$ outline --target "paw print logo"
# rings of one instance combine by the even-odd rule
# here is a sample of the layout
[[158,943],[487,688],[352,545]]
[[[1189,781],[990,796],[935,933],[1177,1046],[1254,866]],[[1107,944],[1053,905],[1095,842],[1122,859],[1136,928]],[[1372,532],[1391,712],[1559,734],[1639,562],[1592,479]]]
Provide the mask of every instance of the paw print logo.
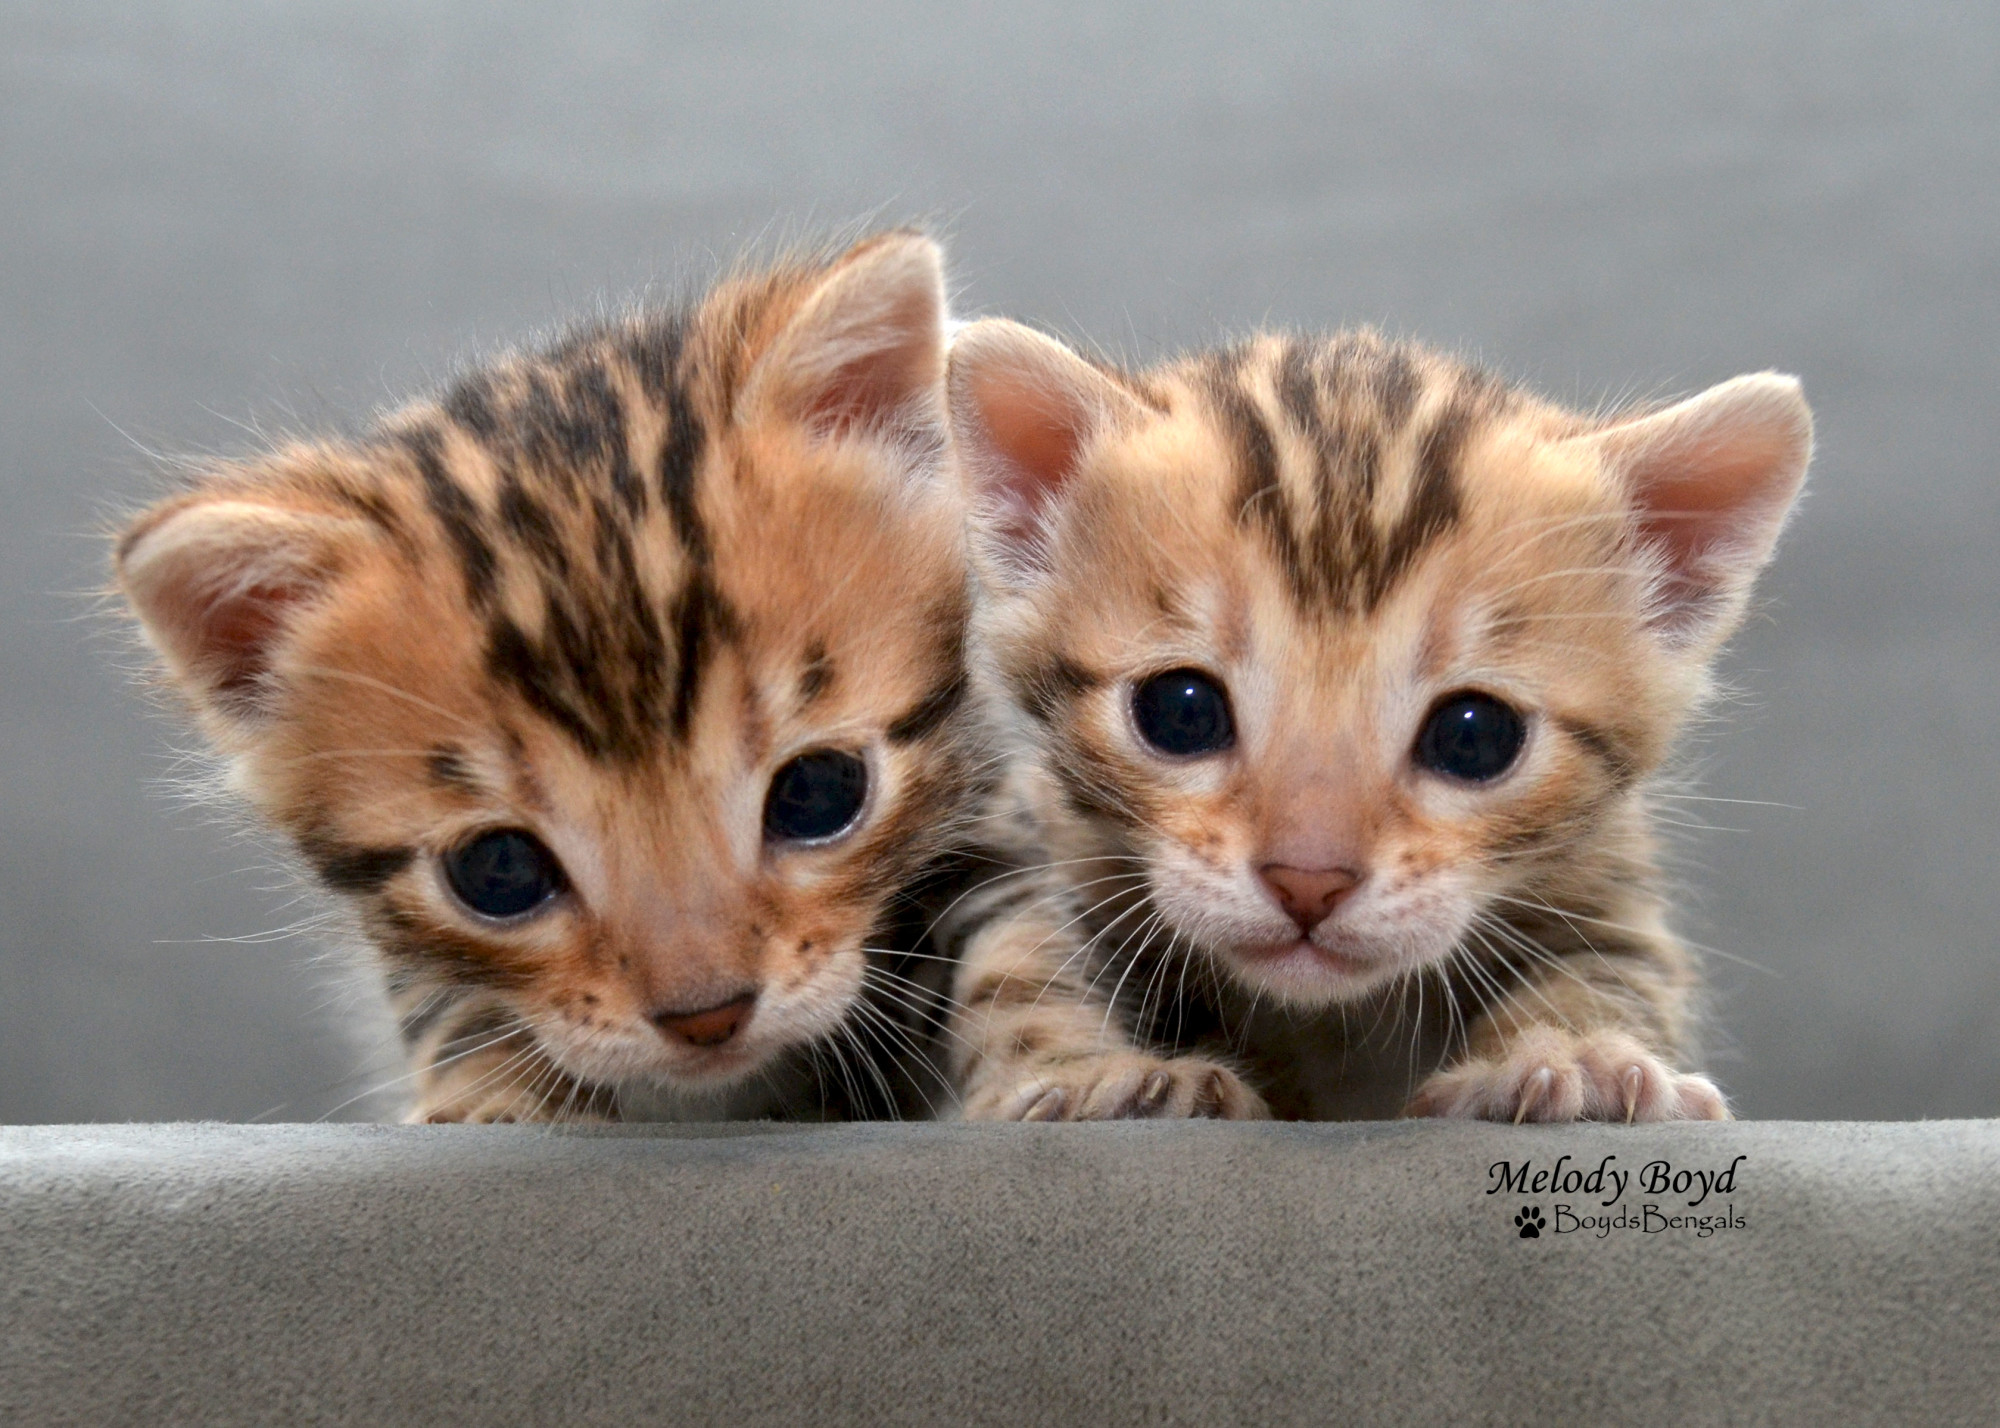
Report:
[[1538,1206],[1524,1206],[1521,1211],[1514,1216],[1514,1224],[1519,1228],[1519,1237],[1523,1239],[1539,1238],[1546,1222]]

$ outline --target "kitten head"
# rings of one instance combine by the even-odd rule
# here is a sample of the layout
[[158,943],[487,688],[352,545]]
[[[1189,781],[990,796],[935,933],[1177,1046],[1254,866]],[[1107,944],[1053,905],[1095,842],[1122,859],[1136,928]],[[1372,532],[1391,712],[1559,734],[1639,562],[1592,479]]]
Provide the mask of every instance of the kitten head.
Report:
[[1604,420],[1568,414],[1450,360],[1362,332],[1318,341],[1269,336],[1134,377],[1092,365],[1034,331],[998,320],[968,325],[953,343],[949,397],[964,466],[985,507],[979,559],[993,594],[979,623],[1056,791],[1105,856],[1134,858],[1165,931],[1210,955],[1252,989],[1304,1006],[1349,1000],[1449,957],[1505,900],[1569,901],[1577,873],[1643,838],[1639,794],[1706,686],[1708,662],[1735,625],[1805,476],[1811,419],[1793,378],[1743,376],[1667,410]]
[[561,1067],[590,1082],[652,1077],[685,1088],[722,1087],[839,1024],[863,980],[865,937],[901,884],[950,837],[970,798],[962,652],[968,581],[956,484],[944,478],[944,303],[938,249],[923,236],[891,233],[827,262],[798,262],[724,282],[692,310],[603,324],[472,372],[442,396],[395,411],[361,441],[298,444],[213,472],[135,520],[117,545],[117,578],[164,665],[252,802],[291,838],[326,886],[349,899],[397,978],[422,986],[486,988],[503,997]]

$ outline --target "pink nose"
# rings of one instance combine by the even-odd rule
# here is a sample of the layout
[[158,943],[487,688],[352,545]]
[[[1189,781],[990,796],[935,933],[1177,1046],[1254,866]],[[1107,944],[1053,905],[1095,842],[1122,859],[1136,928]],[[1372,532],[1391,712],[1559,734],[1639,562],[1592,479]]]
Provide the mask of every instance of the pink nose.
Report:
[[1308,870],[1272,863],[1259,868],[1259,875],[1283,909],[1307,935],[1330,915],[1340,900],[1359,884],[1362,875],[1348,868]]
[[691,1012],[656,1011],[648,1018],[662,1031],[697,1047],[714,1047],[728,1042],[752,1015],[758,994],[752,991],[726,1002]]

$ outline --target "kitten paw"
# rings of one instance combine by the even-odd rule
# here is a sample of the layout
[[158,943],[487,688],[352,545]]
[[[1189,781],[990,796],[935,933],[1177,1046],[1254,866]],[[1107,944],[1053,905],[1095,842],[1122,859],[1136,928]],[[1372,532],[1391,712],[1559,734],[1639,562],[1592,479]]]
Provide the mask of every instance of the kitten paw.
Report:
[[1243,1120],[1269,1118],[1263,1099],[1233,1071],[1218,1063],[1197,1058],[1162,1059],[1138,1053],[1086,1057],[1045,1067],[1029,1078],[996,1088],[992,1095],[968,1097],[963,1117],[974,1120],[1080,1120],[1213,1118]]
[[1432,1075],[1406,1107],[1405,1115],[1498,1120],[1516,1122],[1722,1120],[1731,1118],[1725,1099],[1711,1080],[1698,1074],[1678,1072],[1633,1037],[1615,1032],[1576,1033],[1541,1027],[1519,1038],[1504,1057],[1471,1061]]

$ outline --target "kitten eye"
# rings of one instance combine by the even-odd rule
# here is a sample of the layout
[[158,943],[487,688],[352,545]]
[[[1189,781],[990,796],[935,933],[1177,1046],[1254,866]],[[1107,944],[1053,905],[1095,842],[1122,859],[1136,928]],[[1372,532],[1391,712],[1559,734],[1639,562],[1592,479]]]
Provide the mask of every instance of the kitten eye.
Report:
[[807,841],[829,838],[851,826],[861,809],[867,792],[867,766],[859,756],[841,750],[821,749],[797,756],[779,769],[772,779],[764,810],[764,827],[767,838],[785,841]]
[[458,899],[478,914],[497,919],[515,918],[539,907],[563,891],[567,881],[554,854],[533,834],[515,828],[486,832],[446,854],[442,862],[447,880]]
[[1470,690],[1449,695],[1433,708],[1419,734],[1414,755],[1419,766],[1452,778],[1472,782],[1490,781],[1506,771],[1515,761],[1525,740],[1526,729],[1521,714],[1496,698]]
[[1135,688],[1133,700],[1133,717],[1142,736],[1160,752],[1186,757],[1218,752],[1234,746],[1234,728],[1227,695],[1220,684],[1197,669],[1177,669],[1149,677]]

